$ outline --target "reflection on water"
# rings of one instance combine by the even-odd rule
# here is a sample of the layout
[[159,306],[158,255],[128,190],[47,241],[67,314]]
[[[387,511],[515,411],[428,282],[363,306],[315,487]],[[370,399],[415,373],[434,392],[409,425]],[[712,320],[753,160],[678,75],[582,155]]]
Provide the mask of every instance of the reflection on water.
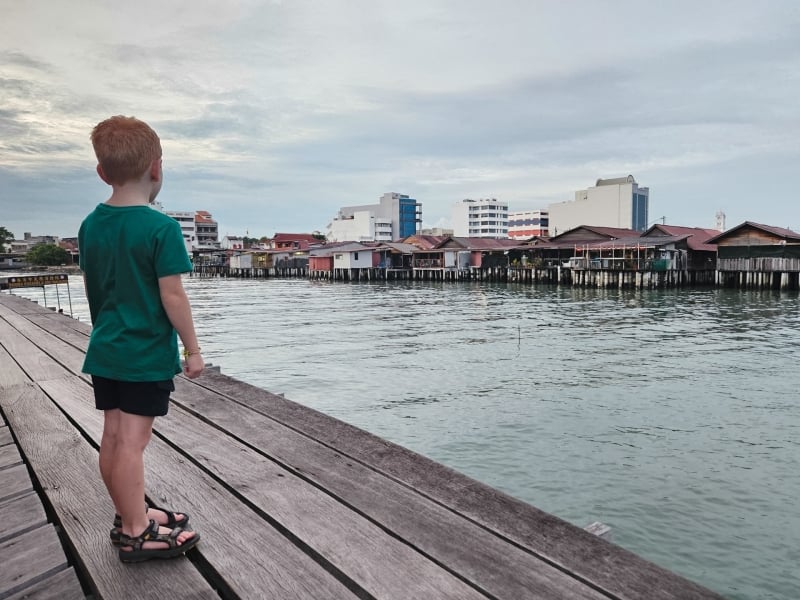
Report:
[[[800,321],[800,304],[796,293],[690,290],[651,291],[416,282],[344,284],[318,281],[186,279],[205,356],[225,373],[318,409],[408,447],[582,526],[599,519],[613,527],[614,542],[731,598],[799,599],[800,513],[794,508],[800,489],[800,427],[794,345]],[[72,288],[73,308],[86,321],[85,303],[79,278]]]

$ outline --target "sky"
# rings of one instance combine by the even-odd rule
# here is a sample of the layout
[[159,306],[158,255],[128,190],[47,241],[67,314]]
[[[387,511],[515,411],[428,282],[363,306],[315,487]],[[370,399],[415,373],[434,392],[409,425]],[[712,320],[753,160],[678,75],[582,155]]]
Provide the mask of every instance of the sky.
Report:
[[422,204],[423,227],[452,226],[452,206],[465,198],[498,198],[515,210],[545,209],[604,178],[633,175],[641,186],[650,187],[650,220],[674,225],[714,227],[718,210],[724,212],[728,229],[746,220],[800,230],[800,205],[796,196],[800,162],[800,5],[797,0],[703,0],[659,2],[599,0],[140,0],[122,3],[111,0],[0,0],[0,224],[15,234],[76,236],[82,218],[111,193],[97,177],[89,135],[94,124],[116,113],[146,120],[161,135],[165,180],[158,199],[166,210],[209,210],[223,235],[271,236],[278,232],[323,231],[341,206],[376,203],[384,192],[408,193]]

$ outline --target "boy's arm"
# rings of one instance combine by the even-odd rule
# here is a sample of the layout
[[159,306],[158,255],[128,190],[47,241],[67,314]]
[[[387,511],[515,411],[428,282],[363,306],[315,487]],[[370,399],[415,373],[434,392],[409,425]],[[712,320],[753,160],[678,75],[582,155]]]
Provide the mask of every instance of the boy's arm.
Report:
[[190,305],[183,287],[180,274],[176,274],[158,278],[161,302],[170,321],[180,337],[185,349],[191,353],[186,359],[184,371],[187,377],[192,378],[199,376],[205,364],[199,351],[199,346],[194,327]]

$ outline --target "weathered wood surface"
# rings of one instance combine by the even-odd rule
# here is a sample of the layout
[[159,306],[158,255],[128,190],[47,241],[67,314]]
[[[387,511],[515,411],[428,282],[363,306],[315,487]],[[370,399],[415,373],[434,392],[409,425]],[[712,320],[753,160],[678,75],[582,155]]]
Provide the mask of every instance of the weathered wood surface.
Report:
[[[394,444],[273,394],[213,372],[191,382],[178,376],[170,414],[156,420],[155,435],[146,453],[148,496],[155,502],[188,511],[204,540],[185,559],[122,567],[107,539],[112,513],[95,467],[103,417],[94,407],[89,377],[80,373],[90,327],[21,299],[0,293],[0,366],[9,365],[9,372],[0,376],[0,404],[85,575],[99,599],[130,597],[129,584],[137,597],[310,598],[340,599],[493,598],[501,600],[599,598],[670,600],[718,598],[715,594],[569,524]],[[149,582],[150,592],[126,578],[130,572]]]
[[53,527],[45,525],[27,533],[13,537],[0,543],[0,595],[8,595],[18,592],[67,568],[67,560],[63,551],[57,535]]
[[83,592],[75,572],[71,566],[51,576],[41,580],[6,598],[3,600],[83,600],[87,597]]
[[[48,522],[40,497],[35,491],[28,472],[8,426],[3,419],[0,432],[0,599],[14,598],[34,600],[59,597],[68,599],[85,597],[75,572],[70,568],[55,530]],[[0,386],[0,395],[4,389]]]

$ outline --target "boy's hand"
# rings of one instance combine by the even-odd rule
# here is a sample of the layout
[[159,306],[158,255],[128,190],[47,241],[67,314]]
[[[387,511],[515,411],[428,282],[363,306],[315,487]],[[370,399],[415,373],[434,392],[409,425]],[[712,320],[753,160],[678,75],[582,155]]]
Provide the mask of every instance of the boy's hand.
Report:
[[200,353],[196,353],[186,357],[184,365],[184,372],[185,376],[191,379],[198,377],[202,372],[204,368],[204,361]]

